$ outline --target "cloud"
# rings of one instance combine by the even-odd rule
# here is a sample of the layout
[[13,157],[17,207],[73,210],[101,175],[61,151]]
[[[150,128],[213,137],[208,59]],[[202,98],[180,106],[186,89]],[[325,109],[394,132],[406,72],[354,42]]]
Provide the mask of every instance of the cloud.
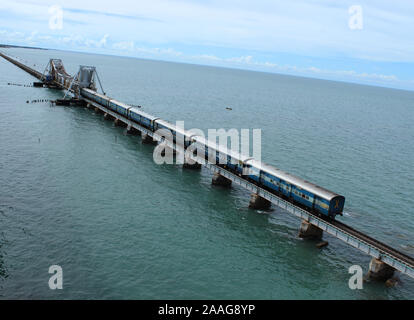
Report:
[[119,50],[123,51],[123,55],[133,56],[138,57],[152,58],[157,57],[181,57],[185,55],[183,53],[172,48],[161,48],[145,47],[139,46],[137,47],[133,41],[123,41],[117,42],[112,44],[112,49]]
[[[340,1],[310,0],[286,1],[282,0],[258,0],[253,3],[247,0],[207,1],[168,0],[134,1],[121,0],[113,1],[88,1],[74,0],[69,3],[58,0],[1,0],[0,5],[0,19],[2,27],[8,32],[0,33],[0,42],[35,45],[53,48],[104,53],[245,68],[255,70],[355,80],[365,82],[409,83],[414,77],[414,43],[411,39],[414,32],[412,21],[414,14],[414,2],[398,0],[391,2],[385,0],[370,1],[360,0],[357,4],[363,6],[363,30],[351,30],[348,26],[350,16],[347,9],[356,2],[349,0]],[[49,18],[48,7],[58,4],[64,9],[64,26],[62,30],[51,31],[47,29]],[[36,34],[32,34],[32,30],[41,30]]]
[[135,45],[133,41],[120,41],[122,42],[117,42],[112,45],[112,48],[117,50],[126,51],[130,52],[134,50]]
[[[246,50],[259,50],[269,52],[285,52],[327,57],[340,56],[358,58],[368,57],[380,61],[407,61],[414,62],[414,43],[410,40],[414,31],[412,20],[414,13],[414,2],[398,0],[391,2],[383,0],[373,1],[361,0],[357,3],[363,7],[364,30],[351,30],[348,26],[350,15],[347,8],[356,3],[346,0],[336,4],[331,1],[309,1],[259,0],[254,2],[243,0],[229,0],[225,2],[214,0],[208,2],[173,0],[131,1],[122,0],[114,1],[88,1],[72,0],[68,6],[62,5],[65,11],[65,28],[74,33],[87,33],[86,38],[108,33],[119,41],[131,41],[157,45],[172,43],[235,48]],[[34,29],[41,30],[40,23],[48,21],[47,8],[58,1],[39,0],[36,4],[30,1],[2,0],[0,8],[21,17],[25,21],[36,19]]]
[[122,14],[110,12],[101,11],[93,10],[87,10],[83,9],[75,8],[64,7],[64,11],[72,13],[75,13],[82,14],[90,16],[91,15],[95,15],[107,17],[112,17],[125,19],[138,20],[151,21],[162,22],[162,20],[157,19],[149,17],[142,16],[136,15]]

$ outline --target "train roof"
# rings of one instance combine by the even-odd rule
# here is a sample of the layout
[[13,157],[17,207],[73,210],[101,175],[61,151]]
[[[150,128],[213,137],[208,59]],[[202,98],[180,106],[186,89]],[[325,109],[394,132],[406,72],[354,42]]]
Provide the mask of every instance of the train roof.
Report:
[[286,172],[275,167],[262,162],[260,162],[254,159],[250,159],[252,160],[247,160],[249,164],[251,164],[255,167],[261,170],[273,175],[281,179],[302,189],[304,189],[316,195],[329,201],[336,197],[341,196],[331,191],[312,183],[308,181]]
[[125,109],[129,109],[133,107],[131,106],[126,104],[119,101],[115,99],[111,99],[109,100],[116,104],[125,108]]
[[131,107],[129,110],[129,111],[134,113],[139,114],[139,115],[151,120],[154,120],[159,119],[159,118],[149,114],[145,112],[140,110],[139,108],[135,107]]
[[176,125],[169,122],[165,120],[159,119],[157,119],[156,122],[157,123],[161,124],[168,128],[168,129],[172,131],[176,131],[178,133],[183,135],[184,136],[190,136],[188,132],[184,129],[182,127],[176,126]]
[[209,140],[202,136],[193,135],[192,137],[198,142],[203,144],[207,146],[210,149],[214,149],[220,153],[229,155],[233,158],[239,161],[246,161],[251,158],[233,150],[229,149],[225,146],[216,143],[216,142]]
[[83,91],[88,92],[94,95],[99,96],[103,98],[107,98],[108,100],[112,99],[107,96],[100,93],[98,93],[98,92],[88,88],[82,88]]

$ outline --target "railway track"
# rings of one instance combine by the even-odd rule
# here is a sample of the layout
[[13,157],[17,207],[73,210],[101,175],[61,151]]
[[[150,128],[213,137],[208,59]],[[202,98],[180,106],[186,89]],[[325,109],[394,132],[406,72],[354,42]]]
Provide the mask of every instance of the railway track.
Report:
[[15,60],[0,52],[0,56],[2,57],[13,64],[17,66],[23,70],[30,74],[38,79],[41,79],[42,75],[41,73],[36,70],[33,69],[16,60]]
[[414,258],[395,249],[371,237],[370,237],[363,233],[343,223],[335,220],[332,224],[344,231],[355,237],[356,237],[377,248],[384,253],[390,255],[404,263],[414,266]]

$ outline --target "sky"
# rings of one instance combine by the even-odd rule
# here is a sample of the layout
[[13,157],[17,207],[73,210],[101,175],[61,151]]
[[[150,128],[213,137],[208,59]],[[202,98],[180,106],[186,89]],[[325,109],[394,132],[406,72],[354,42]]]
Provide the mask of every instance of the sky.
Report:
[[263,0],[166,0],[132,1],[122,0],[112,1],[8,0],[0,0],[0,43],[105,54],[244,69],[311,77],[414,90],[414,1],[410,0]]

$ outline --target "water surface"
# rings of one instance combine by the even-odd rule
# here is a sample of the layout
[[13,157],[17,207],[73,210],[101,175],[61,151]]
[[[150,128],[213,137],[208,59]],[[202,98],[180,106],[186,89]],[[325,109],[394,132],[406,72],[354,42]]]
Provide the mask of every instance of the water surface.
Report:
[[[187,171],[177,166],[157,166],[152,159],[153,146],[141,145],[139,137],[125,135],[123,129],[90,110],[82,108],[53,107],[46,103],[25,103],[37,99],[54,99],[62,96],[62,92],[7,84],[31,84],[35,79],[2,58],[0,66],[0,298],[144,299],[414,299],[414,281],[402,275],[402,284],[389,290],[383,284],[369,283],[361,290],[353,291],[348,288],[348,267],[359,263],[366,272],[370,258],[326,234],[329,246],[319,251],[313,242],[298,239],[299,220],[278,208],[269,214],[247,209],[249,194],[237,187],[227,190],[211,187],[211,174],[203,168],[200,172]],[[346,196],[346,214],[340,220],[409,254],[414,255],[413,219],[414,155],[414,92],[246,71],[107,56],[45,50],[3,49],[6,53],[18,56],[42,72],[49,58],[62,58],[69,73],[74,74],[80,64],[96,66],[107,94],[124,102],[143,106],[143,110],[171,121],[184,120],[187,128],[262,128],[262,157],[265,161]],[[64,274],[64,290],[53,291],[48,288],[48,267],[54,263],[62,266]]]

